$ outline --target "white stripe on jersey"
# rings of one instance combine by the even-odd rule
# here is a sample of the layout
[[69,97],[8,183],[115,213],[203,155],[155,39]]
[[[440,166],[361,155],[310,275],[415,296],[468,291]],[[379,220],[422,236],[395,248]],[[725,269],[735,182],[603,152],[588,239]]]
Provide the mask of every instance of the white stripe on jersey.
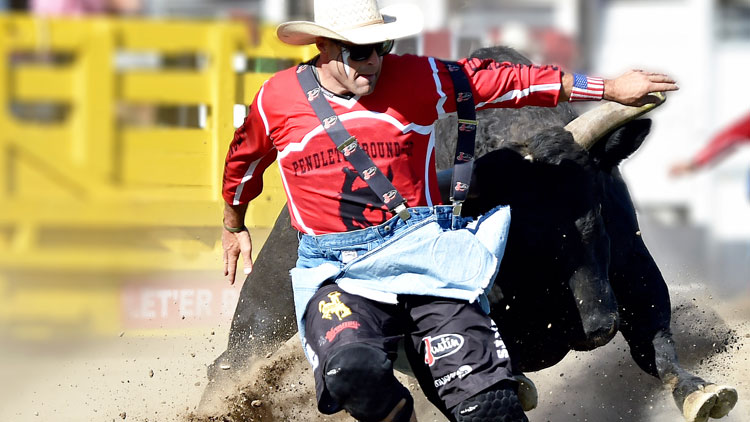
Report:
[[361,97],[360,95],[355,96],[347,99],[333,94],[325,96],[330,101],[338,104],[349,109],[356,105]]
[[233,205],[240,205],[240,201],[243,190],[245,185],[248,181],[252,179],[254,172],[258,165],[268,154],[272,152],[276,148],[273,148],[257,160],[251,163],[237,187],[233,201]]
[[288,205],[294,217],[294,220],[297,222],[304,232],[310,235],[314,235],[316,234],[313,230],[306,226],[302,218],[291,194],[291,191],[287,181],[282,167],[280,162],[280,158],[277,157],[277,161],[279,161],[279,166],[278,166],[285,192],[287,193]]
[[270,136],[270,132],[268,120],[263,108],[262,103],[262,99],[265,87],[265,84],[269,81],[265,81],[260,90],[258,96],[257,102],[259,115],[260,115],[264,124],[265,128],[265,132],[266,136]]
[[446,95],[443,91],[441,82],[439,76],[436,61],[432,56],[428,58],[433,74],[433,78],[435,82],[437,92],[439,96],[439,99],[436,106],[437,114],[439,119],[444,117],[446,114],[445,110],[444,105],[447,99]]
[[[398,129],[403,133],[407,133],[413,131],[423,135],[428,135],[432,130],[432,126],[425,126],[412,123],[405,125],[400,122],[394,117],[386,113],[380,113],[364,110],[341,114],[339,118],[341,122],[361,118],[370,118],[380,120],[389,123]],[[294,143],[290,143],[284,150],[279,152],[279,159],[285,158],[290,153],[303,151],[306,145],[311,138],[324,131],[322,124],[319,124],[304,136],[300,142]]]
[[430,170],[430,160],[434,153],[435,141],[435,137],[434,124],[433,124],[429,139],[426,156],[425,167],[424,182],[425,180],[425,195],[427,206],[432,207],[433,203],[431,196],[430,177],[429,178]]
[[508,92],[494,100],[490,102],[483,102],[476,105],[476,109],[482,107],[488,104],[494,104],[528,96],[531,93],[543,91],[559,91],[561,86],[560,83],[551,84],[533,85],[523,90],[513,90]]

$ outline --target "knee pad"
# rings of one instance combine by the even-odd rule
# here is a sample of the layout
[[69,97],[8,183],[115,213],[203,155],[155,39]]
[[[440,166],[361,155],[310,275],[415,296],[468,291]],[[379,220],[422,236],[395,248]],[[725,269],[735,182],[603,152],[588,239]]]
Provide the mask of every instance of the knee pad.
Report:
[[393,373],[392,361],[388,357],[385,352],[369,345],[361,344],[351,344],[343,347],[337,351],[327,360],[324,370],[325,385],[332,398],[353,417],[362,422],[380,421],[386,417],[402,399],[407,399],[406,403],[393,422],[408,422],[413,409],[413,400],[407,389],[397,381]]
[[521,406],[514,384],[504,381],[472,397],[461,402],[460,404],[453,408],[452,412],[457,422],[529,422]]

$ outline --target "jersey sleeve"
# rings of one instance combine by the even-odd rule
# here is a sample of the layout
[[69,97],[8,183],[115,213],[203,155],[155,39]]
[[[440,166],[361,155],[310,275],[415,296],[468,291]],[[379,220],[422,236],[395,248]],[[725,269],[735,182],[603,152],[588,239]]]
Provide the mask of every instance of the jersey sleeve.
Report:
[[263,188],[262,174],[276,159],[277,151],[271,138],[267,118],[263,109],[263,94],[264,88],[261,88],[250,107],[249,113],[244,122],[235,132],[225,160],[222,195],[227,204],[236,205],[245,204],[260,195]]
[[[489,59],[472,58],[459,60],[470,80],[475,103],[477,109],[496,108],[518,108],[526,106],[534,106],[553,107],[558,104],[561,86],[561,70],[556,66],[549,66],[525,65],[506,62],[499,62]],[[447,99],[445,103],[445,111],[450,113],[455,111],[455,102],[452,83],[447,70],[441,62],[439,68],[439,77]]]
[[729,127],[721,131],[710,140],[709,143],[700,150],[693,159],[693,163],[697,166],[704,166],[726,154],[740,142],[750,142],[750,114],[749,114]]

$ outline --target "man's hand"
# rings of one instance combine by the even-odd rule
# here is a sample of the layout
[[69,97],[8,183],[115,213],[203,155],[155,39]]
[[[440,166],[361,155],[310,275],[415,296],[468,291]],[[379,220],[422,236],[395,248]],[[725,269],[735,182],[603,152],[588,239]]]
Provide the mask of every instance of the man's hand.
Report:
[[691,161],[686,161],[684,162],[679,162],[674,164],[670,167],[669,172],[670,177],[680,177],[692,172],[696,170],[697,166]]
[[233,233],[223,228],[222,238],[224,270],[224,275],[232,285],[235,281],[238,258],[242,256],[245,276],[251,273],[253,264],[252,259],[252,243],[250,235],[246,228],[238,233]]
[[680,89],[672,78],[665,74],[646,72],[639,70],[631,70],[615,79],[604,81],[604,99],[617,102],[629,106],[640,106],[658,101],[655,97],[648,94],[658,92],[674,91]]
[[252,271],[253,264],[252,259],[252,244],[250,235],[244,223],[247,204],[235,205],[225,204],[224,210],[222,240],[224,271],[224,275],[229,283],[233,285],[235,281],[238,258],[242,256],[245,276]]

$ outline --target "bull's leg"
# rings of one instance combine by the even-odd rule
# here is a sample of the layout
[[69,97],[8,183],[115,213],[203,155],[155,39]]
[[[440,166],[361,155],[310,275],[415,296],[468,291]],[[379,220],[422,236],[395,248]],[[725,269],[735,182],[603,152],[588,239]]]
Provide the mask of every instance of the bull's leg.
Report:
[[642,242],[638,238],[636,247],[631,249],[631,254],[626,258],[614,254],[611,282],[618,298],[621,321],[620,329],[629,345],[632,356],[641,369],[660,380],[671,388],[675,402],[688,422],[704,422],[710,418],[719,418],[728,414],[737,401],[736,390],[730,387],[717,385],[707,382],[683,369],[679,363],[675,346],[670,329],[671,315],[671,306],[667,286],[658,268]]
[[231,387],[238,378],[250,368],[255,358],[264,356],[276,350],[297,331],[291,284],[288,271],[295,265],[298,240],[295,230],[291,228],[286,206],[279,216],[273,229],[254,263],[254,270],[247,278],[241,290],[239,300],[232,321],[227,349],[208,367],[208,383],[202,397],[200,407],[204,408],[222,393],[225,388]]

